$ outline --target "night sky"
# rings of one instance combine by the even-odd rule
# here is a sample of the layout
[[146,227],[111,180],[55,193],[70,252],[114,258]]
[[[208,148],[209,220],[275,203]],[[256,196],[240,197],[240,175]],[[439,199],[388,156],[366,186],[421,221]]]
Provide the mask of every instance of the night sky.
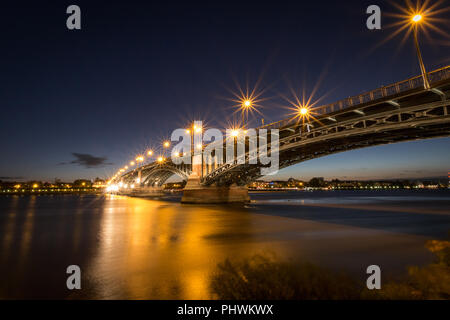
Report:
[[[107,177],[150,146],[156,150],[174,129],[187,126],[191,120],[204,120],[209,127],[226,128],[233,120],[232,93],[237,91],[236,83],[252,88],[259,80],[259,89],[264,91],[261,112],[250,117],[254,126],[287,117],[289,104],[282,96],[290,96],[290,86],[300,95],[304,87],[308,95],[316,85],[318,89],[313,99],[323,98],[318,105],[332,102],[420,74],[412,36],[401,45],[402,34],[382,44],[396,29],[387,27],[397,19],[386,14],[399,11],[388,2],[376,0],[364,1],[232,1],[184,2],[162,1],[38,1],[2,3],[0,14],[1,37],[0,64],[0,129],[1,139],[0,180],[64,179]],[[349,179],[445,177],[450,169],[450,137],[368,148],[334,155],[302,163],[283,170],[273,179],[294,177],[306,180],[314,176]],[[448,11],[438,15],[445,22],[436,24],[445,34],[430,30],[429,37],[419,35],[425,66],[430,70],[450,64],[449,15]],[[66,7],[72,4],[80,5],[82,17],[82,29],[71,31],[66,28]],[[382,30],[366,29],[366,8],[373,3],[382,8]]]

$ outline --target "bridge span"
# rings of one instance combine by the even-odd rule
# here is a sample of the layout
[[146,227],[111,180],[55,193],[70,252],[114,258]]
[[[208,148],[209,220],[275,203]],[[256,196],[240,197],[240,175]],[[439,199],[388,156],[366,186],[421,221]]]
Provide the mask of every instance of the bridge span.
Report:
[[[279,129],[279,165],[280,169],[308,160],[340,152],[384,144],[406,141],[450,136],[450,66],[427,73],[430,89],[424,89],[423,76],[418,76],[383,87],[330,104],[311,109],[312,117],[304,121],[293,118],[285,119],[255,129]],[[256,164],[220,161],[214,156],[211,161],[202,161],[202,165],[174,164],[169,158],[163,162],[156,161],[126,172],[115,178],[113,183],[124,185],[134,185],[133,191],[121,190],[124,194],[147,195],[152,194],[162,186],[168,178],[175,174],[187,181],[182,202],[197,203],[240,202],[249,200],[246,184],[260,177],[262,164]],[[267,148],[271,149],[270,141]],[[250,157],[247,151],[246,158]]]

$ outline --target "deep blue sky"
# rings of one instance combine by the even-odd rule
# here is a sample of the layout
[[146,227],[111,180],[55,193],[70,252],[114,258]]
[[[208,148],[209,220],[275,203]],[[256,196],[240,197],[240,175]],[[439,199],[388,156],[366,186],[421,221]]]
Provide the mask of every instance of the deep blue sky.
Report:
[[[162,2],[136,1],[41,1],[2,4],[0,15],[0,131],[1,137],[0,180],[9,177],[52,180],[57,177],[63,179],[107,177],[149,146],[155,148],[176,128],[185,126],[190,119],[206,120],[209,126],[224,128],[232,112],[229,88],[236,90],[235,82],[252,85],[261,77],[261,88],[271,87],[262,95],[269,99],[262,103],[265,123],[283,118],[290,112],[281,106],[285,102],[279,94],[289,95],[289,84],[300,94],[304,85],[309,93],[316,84],[320,83],[316,98],[328,93],[323,103],[331,102],[420,74],[412,38],[400,46],[401,35],[373,50],[373,48],[396,30],[386,26],[394,20],[385,14],[399,11],[386,1],[255,1]],[[444,138],[376,147],[338,154],[306,162],[281,171],[277,178],[324,176],[328,178],[393,178],[445,176],[450,169],[450,138]],[[430,70],[449,64],[449,39],[432,31],[430,40],[422,36],[420,40],[426,66]],[[366,28],[366,7],[372,4],[380,5],[383,14],[381,31],[371,31]],[[71,4],[80,5],[82,13],[82,31],[69,31],[66,27],[66,7]],[[103,158],[104,165],[85,168],[72,153],[85,154]],[[437,25],[446,33],[450,34],[447,11],[439,17],[448,21]],[[259,123],[261,116],[256,115],[254,124]]]

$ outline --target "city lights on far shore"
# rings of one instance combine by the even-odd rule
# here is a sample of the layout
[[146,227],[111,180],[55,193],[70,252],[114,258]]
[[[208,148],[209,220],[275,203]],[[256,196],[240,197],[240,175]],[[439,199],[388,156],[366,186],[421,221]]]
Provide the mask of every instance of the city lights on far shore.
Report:
[[163,163],[164,159],[161,155],[160,157],[158,157],[157,161],[161,163],[162,161]]
[[169,141],[165,141],[163,144],[164,147],[166,148],[170,147],[170,142]]
[[148,156],[152,156],[153,155],[153,151],[152,150],[148,150],[147,153]]

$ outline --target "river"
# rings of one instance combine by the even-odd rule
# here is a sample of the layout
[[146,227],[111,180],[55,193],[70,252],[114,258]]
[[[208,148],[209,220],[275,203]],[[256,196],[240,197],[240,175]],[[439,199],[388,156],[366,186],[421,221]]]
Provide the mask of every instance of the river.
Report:
[[[251,194],[252,202],[246,205],[201,206],[180,204],[178,194],[159,199],[147,199],[108,195],[0,196],[0,299],[28,298],[89,299],[206,299],[213,298],[209,285],[210,278],[220,262],[227,258],[239,260],[257,253],[268,254],[281,260],[310,262],[331,269],[344,271],[365,280],[367,265],[378,264],[385,276],[404,273],[408,265],[423,265],[432,261],[432,255],[424,246],[426,241],[432,239],[448,239],[450,227],[450,191],[400,191],[334,191],[264,192]],[[82,275],[82,289],[69,291],[66,287],[66,268],[70,265],[79,265]]]

